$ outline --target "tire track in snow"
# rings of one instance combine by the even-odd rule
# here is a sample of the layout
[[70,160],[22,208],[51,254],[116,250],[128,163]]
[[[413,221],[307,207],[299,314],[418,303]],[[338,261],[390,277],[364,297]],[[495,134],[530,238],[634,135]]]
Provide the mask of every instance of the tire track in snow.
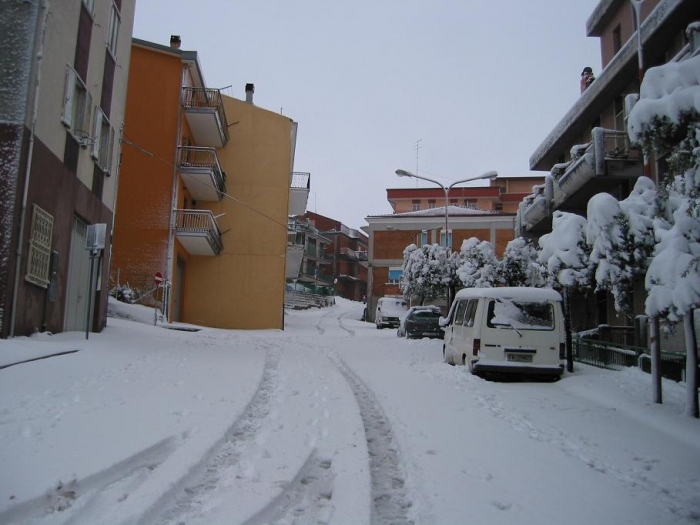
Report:
[[214,447],[201,461],[199,466],[181,480],[169,493],[165,495],[153,506],[152,513],[148,513],[141,521],[145,524],[158,523],[185,523],[187,519],[198,515],[205,506],[227,471],[236,467],[247,449],[253,444],[265,418],[269,415],[272,396],[277,387],[278,366],[280,357],[280,349],[268,347],[261,381],[256,391],[243,412],[226,433],[221,442]]
[[368,449],[371,481],[372,485],[372,525],[386,524],[398,525],[415,523],[408,516],[412,503],[407,494],[403,464],[390,424],[374,394],[338,355],[328,351],[328,357],[347,381],[352,390],[360,410],[360,415],[363,422]]
[[[334,350],[327,350],[326,355],[344,377],[350,386],[360,410],[360,415],[363,423],[368,450],[372,491],[372,508],[371,519],[373,525],[391,524],[396,525],[415,523],[409,518],[409,510],[412,506],[412,502],[408,496],[406,488],[403,462],[389,422],[374,394],[341,358]],[[343,324],[343,318],[354,313],[347,310],[336,317],[339,327],[351,336],[355,336],[355,331],[348,328]],[[337,313],[332,311],[322,317],[321,320]],[[319,332],[325,336],[325,330]]]
[[297,474],[284,491],[259,512],[241,525],[261,525],[297,523],[303,516],[303,523],[327,524],[331,523],[332,511],[330,504],[333,492],[332,460],[319,458],[314,449],[309,456]]

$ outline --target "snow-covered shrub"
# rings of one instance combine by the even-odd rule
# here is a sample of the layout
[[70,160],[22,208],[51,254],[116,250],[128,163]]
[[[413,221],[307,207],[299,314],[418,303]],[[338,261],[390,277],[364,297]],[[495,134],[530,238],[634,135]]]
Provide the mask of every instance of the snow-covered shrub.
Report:
[[507,245],[498,269],[499,277],[498,279],[499,283],[505,286],[531,286],[540,287],[545,285],[545,279],[536,263],[538,255],[537,247],[529,240],[519,237],[510,241]]
[[492,287],[499,284],[499,263],[496,257],[494,249],[491,243],[487,241],[481,241],[474,237],[463,241],[460,252],[461,263],[457,270],[457,274],[463,287]]
[[449,255],[446,248],[437,244],[426,245],[421,248],[412,243],[404,251],[404,257],[403,270],[399,285],[404,296],[411,298],[419,298],[424,301],[444,297],[447,290],[447,285],[451,282]]

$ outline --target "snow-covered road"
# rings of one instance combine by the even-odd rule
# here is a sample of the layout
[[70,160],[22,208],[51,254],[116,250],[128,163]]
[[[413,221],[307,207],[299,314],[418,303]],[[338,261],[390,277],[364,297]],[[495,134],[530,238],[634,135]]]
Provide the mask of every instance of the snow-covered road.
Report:
[[637,370],[610,372],[581,365],[557,383],[488,382],[442,362],[442,341],[397,339],[394,330],[376,330],[373,324],[360,322],[362,304],[339,300],[335,307],[287,314],[285,331],[237,332],[206,329],[196,333],[174,331],[112,318],[106,331],[84,342],[76,333],[0,343],[0,355],[11,355],[19,344],[32,351],[80,349],[75,353],[0,369],[0,465],[0,523],[65,524],[404,524],[581,524],[602,523],[667,524],[700,522],[700,422],[683,417],[684,386],[664,382],[665,405],[650,405],[650,378]]

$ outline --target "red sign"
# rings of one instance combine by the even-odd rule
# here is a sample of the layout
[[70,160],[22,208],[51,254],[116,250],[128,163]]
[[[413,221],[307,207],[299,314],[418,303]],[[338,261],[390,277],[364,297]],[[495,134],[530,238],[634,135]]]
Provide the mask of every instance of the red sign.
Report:
[[161,272],[156,272],[154,278],[155,282],[158,283],[158,284],[163,282],[163,278]]

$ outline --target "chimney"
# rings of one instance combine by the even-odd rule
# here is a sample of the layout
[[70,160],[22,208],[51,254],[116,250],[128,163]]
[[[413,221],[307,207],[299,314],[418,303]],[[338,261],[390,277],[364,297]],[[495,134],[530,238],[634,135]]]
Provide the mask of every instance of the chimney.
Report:
[[254,84],[250,83],[247,83],[245,87],[246,99],[246,103],[251,104],[253,104]]
[[179,35],[171,35],[170,40],[170,47],[172,48],[179,49],[181,45],[181,39]]

